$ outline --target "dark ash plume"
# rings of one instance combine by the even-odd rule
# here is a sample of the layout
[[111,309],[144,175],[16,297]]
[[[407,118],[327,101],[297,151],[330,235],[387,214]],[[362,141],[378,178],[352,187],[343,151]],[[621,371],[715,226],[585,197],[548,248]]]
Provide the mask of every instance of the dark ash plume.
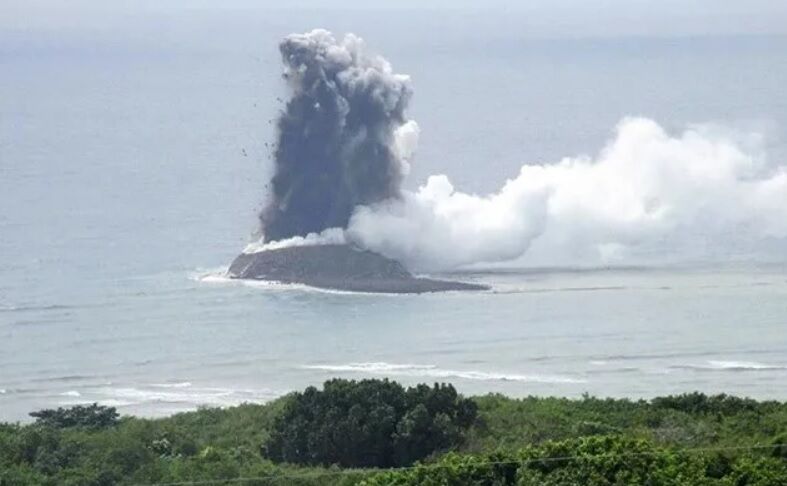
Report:
[[272,200],[260,215],[265,241],[273,241],[320,232],[331,227],[345,228],[356,205],[370,204],[399,195],[400,185],[406,165],[396,145],[397,130],[408,124],[404,112],[412,93],[408,76],[393,74],[389,63],[383,57],[366,55],[361,39],[349,33],[339,42],[326,30],[315,30],[305,34],[294,34],[285,38],[279,46],[285,68],[284,76],[291,91],[291,97],[277,123],[278,140],[275,152],[275,171],[272,181]]

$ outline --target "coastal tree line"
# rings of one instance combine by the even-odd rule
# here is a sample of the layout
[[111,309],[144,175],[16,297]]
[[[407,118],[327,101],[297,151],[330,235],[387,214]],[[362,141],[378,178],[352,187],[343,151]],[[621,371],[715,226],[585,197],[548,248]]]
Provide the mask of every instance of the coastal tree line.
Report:
[[161,419],[121,417],[115,409],[97,404],[32,412],[30,424],[0,423],[0,485],[94,485],[139,484],[256,478],[243,484],[488,485],[636,485],[781,486],[787,484],[787,403],[695,393],[644,400],[537,398],[512,399],[499,395],[465,398],[450,385],[440,384],[406,387],[388,380],[351,381],[335,379],[265,404],[246,404],[225,409],[206,408]]

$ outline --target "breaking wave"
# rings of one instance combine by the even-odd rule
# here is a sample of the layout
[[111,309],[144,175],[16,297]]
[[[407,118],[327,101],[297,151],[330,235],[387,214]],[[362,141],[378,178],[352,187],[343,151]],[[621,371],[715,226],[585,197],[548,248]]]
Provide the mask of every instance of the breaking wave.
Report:
[[213,406],[220,407],[236,405],[246,402],[264,402],[282,395],[269,389],[253,389],[195,386],[189,382],[175,382],[133,386],[103,387],[87,387],[79,391],[71,390],[60,394],[67,400],[61,400],[60,405],[72,405],[96,402],[105,406],[145,408],[151,406],[163,405],[174,406],[178,409],[186,410],[199,406]]
[[271,280],[242,279],[232,278],[228,276],[226,268],[207,272],[194,272],[191,276],[192,280],[203,283],[215,285],[241,286],[271,291],[291,292],[293,291],[325,294],[363,296],[380,297],[400,297],[408,295],[406,294],[396,293],[368,292],[344,290],[332,289],[311,286],[300,283],[290,283]]
[[151,387],[162,388],[188,388],[192,386],[193,385],[189,382],[177,382],[173,383],[152,384]]
[[71,306],[59,304],[24,304],[22,305],[0,305],[0,312],[19,312],[17,313],[26,312],[46,311],[67,310],[72,308]]
[[732,361],[710,360],[703,364],[698,364],[676,365],[670,367],[676,369],[687,369],[701,371],[762,371],[787,370],[787,365],[774,364],[746,361]]
[[400,364],[381,362],[357,362],[357,363],[313,365],[303,365],[302,368],[307,369],[346,373],[357,373],[388,376],[401,376],[431,378],[455,378],[468,380],[489,381],[511,381],[515,382],[569,384],[586,383],[586,380],[567,376],[554,375],[522,374],[480,371],[476,370],[462,370],[444,369],[435,365],[413,364]]

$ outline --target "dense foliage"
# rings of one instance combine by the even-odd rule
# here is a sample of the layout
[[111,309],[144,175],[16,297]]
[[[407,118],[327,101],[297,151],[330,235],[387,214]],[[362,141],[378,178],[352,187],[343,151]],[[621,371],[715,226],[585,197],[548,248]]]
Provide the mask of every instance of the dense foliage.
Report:
[[437,384],[432,387],[421,385],[405,389],[397,383],[386,380],[349,381],[338,379],[326,382],[322,391],[310,386],[305,392],[294,394],[276,421],[264,449],[266,456],[276,461],[316,465],[337,464],[344,467],[387,467],[408,465],[436,451],[458,445],[461,441],[465,430],[475,421],[477,408],[475,403],[458,395],[453,386]]
[[365,486],[419,485],[440,486],[471,485],[500,486],[566,486],[570,485],[593,486],[634,485],[657,486],[783,486],[787,480],[787,464],[784,460],[752,453],[730,454],[723,450],[717,451],[697,449],[675,450],[656,446],[651,442],[639,439],[604,436],[581,438],[526,447],[516,452],[473,455],[447,454],[435,463],[421,465],[415,468],[378,474],[360,482]]
[[36,424],[58,428],[77,427],[84,427],[103,428],[112,426],[117,424],[119,415],[114,407],[104,407],[94,403],[90,405],[86,406],[79,405],[69,408],[47,409],[30,413],[32,417],[36,418]]
[[562,440],[577,437],[599,435],[623,435],[647,439],[660,445],[705,446],[735,446],[752,443],[770,443],[787,434],[787,403],[772,401],[758,401],[720,395],[708,396],[698,392],[680,395],[655,398],[651,401],[619,399],[600,399],[588,396],[580,400],[530,397],[515,400],[499,395],[488,395],[474,399],[479,406],[480,422],[471,430],[466,449],[477,452],[499,449],[513,450],[550,440]]
[[[327,384],[332,398],[300,398],[315,393],[309,390],[262,405],[248,404],[226,409],[203,409],[162,419],[121,418],[112,424],[90,420],[110,411],[96,406],[36,414],[37,422],[25,425],[0,423],[0,486],[20,485],[87,486],[200,481],[260,477],[243,485],[351,485],[355,484],[492,485],[567,485],[764,486],[787,485],[787,403],[690,394],[640,401],[586,398],[578,400],[559,398],[510,399],[496,394],[470,399],[477,408],[477,418],[464,435],[464,440],[450,451],[432,453],[413,469],[382,472],[375,469],[342,469],[338,466],[304,466],[275,462],[265,456],[276,435],[292,429],[285,423],[299,407],[330,404],[344,428],[361,422],[347,422],[356,400],[360,405],[352,415],[374,411],[380,403],[399,394],[396,383],[375,381],[363,384],[338,381]],[[451,388],[422,386],[403,391],[406,398],[401,410],[414,410],[419,402],[428,410],[447,409],[424,403],[445,401],[459,416],[459,402],[470,408]],[[424,454],[415,424],[431,422],[412,419],[400,419],[392,438],[411,436],[411,457]],[[373,441],[370,431],[388,430],[375,423],[364,428],[344,429],[343,434],[358,434],[358,441]],[[335,430],[326,419],[322,427],[324,434]]]

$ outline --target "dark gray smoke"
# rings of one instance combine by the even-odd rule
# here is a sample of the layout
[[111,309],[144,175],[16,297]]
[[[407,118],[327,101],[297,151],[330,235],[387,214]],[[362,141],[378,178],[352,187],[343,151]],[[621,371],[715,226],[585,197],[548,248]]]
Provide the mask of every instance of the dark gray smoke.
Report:
[[277,123],[278,139],[275,151],[275,171],[272,181],[272,200],[260,215],[265,241],[273,241],[320,232],[331,227],[346,228],[354,207],[398,196],[401,182],[406,165],[396,145],[397,130],[408,124],[404,112],[412,93],[408,76],[393,74],[389,62],[378,56],[369,56],[364,52],[362,40],[348,33],[340,43],[326,30],[315,30],[305,34],[294,34],[285,38],[279,46],[285,68],[284,75],[292,94]]

